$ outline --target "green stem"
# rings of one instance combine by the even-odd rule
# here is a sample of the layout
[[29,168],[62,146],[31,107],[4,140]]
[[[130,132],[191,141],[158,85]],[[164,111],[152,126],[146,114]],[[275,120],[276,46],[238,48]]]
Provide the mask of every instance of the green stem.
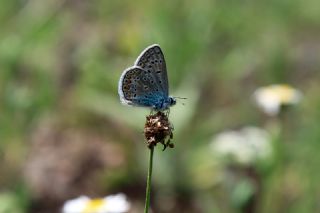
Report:
[[144,213],[148,213],[149,208],[150,204],[151,185],[152,170],[153,164],[153,157],[154,147],[151,147],[150,150],[149,162],[148,173],[147,179],[146,194],[145,206]]

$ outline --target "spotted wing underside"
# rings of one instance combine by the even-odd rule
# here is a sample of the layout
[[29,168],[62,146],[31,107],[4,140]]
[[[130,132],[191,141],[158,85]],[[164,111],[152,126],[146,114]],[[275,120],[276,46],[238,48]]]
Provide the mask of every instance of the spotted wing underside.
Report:
[[164,96],[168,96],[168,81],[166,65],[165,59],[162,51],[159,45],[155,44],[148,47],[143,51],[137,59],[134,65],[140,67],[148,72],[148,74],[152,75],[157,84]]
[[120,79],[119,86],[119,93],[121,101],[125,104],[132,105],[152,107],[157,103],[157,99],[160,95],[160,88],[155,83],[156,79],[145,70],[139,67],[133,66],[135,67],[131,67],[124,71]]

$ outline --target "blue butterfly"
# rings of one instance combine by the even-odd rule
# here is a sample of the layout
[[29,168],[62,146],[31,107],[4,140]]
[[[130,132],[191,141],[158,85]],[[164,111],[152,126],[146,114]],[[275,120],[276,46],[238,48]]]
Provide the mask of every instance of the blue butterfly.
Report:
[[161,111],[168,109],[172,106],[176,104],[176,99],[168,95],[168,81],[166,65],[163,53],[159,45],[153,44],[145,49],[139,56],[133,66],[126,69],[122,74],[120,78],[119,83],[118,91],[120,98],[120,100],[123,104],[135,106],[149,107],[154,110]]

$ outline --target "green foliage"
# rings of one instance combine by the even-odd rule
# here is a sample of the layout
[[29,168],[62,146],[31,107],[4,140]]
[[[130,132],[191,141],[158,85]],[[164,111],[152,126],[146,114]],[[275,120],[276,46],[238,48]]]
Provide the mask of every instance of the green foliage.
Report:
[[[2,2],[0,9],[0,179],[1,189],[9,191],[26,179],[24,172],[25,164],[29,158],[35,138],[42,133],[41,128],[44,120],[53,121],[63,129],[80,131],[85,135],[100,135],[106,142],[120,147],[121,152],[113,157],[117,161],[120,155],[125,163],[109,163],[104,170],[105,174],[95,183],[103,188],[97,195],[118,190],[128,191],[129,199],[136,199],[143,204],[143,190],[134,190],[145,180],[147,155],[142,133],[145,116],[149,111],[145,109],[129,108],[120,104],[117,91],[119,78],[123,70],[133,64],[140,51],[150,44],[160,43],[166,57],[171,95],[187,97],[170,110],[170,118],[175,128],[173,141],[176,147],[161,153],[157,147],[155,151],[153,186],[155,212],[241,212],[246,203],[255,192],[255,185],[249,181],[243,182],[242,170],[230,176],[228,165],[218,160],[208,147],[215,135],[222,131],[249,125],[254,125],[265,129],[273,135],[275,156],[270,161],[255,166],[261,188],[256,212],[319,212],[319,183],[320,115],[319,110],[320,68],[320,8],[318,0],[228,1],[224,0],[174,1],[79,1],[33,0],[21,1],[14,0]],[[304,97],[301,103],[277,118],[271,118],[261,114],[252,101],[252,94],[256,88],[275,83],[289,83],[303,92]],[[23,212],[16,201],[17,193],[13,191],[10,195],[5,194],[0,196],[0,212]],[[45,206],[44,200],[34,198],[30,188],[30,200],[35,199],[39,206]],[[118,180],[107,172],[119,174]],[[24,187],[27,191],[30,187],[27,180]]]

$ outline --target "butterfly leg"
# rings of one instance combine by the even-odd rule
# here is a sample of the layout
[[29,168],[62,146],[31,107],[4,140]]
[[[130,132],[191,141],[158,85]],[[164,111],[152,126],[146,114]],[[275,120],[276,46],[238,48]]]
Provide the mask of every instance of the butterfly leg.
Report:
[[169,108],[167,109],[166,109],[165,113],[167,117],[169,116],[170,112],[170,108]]

